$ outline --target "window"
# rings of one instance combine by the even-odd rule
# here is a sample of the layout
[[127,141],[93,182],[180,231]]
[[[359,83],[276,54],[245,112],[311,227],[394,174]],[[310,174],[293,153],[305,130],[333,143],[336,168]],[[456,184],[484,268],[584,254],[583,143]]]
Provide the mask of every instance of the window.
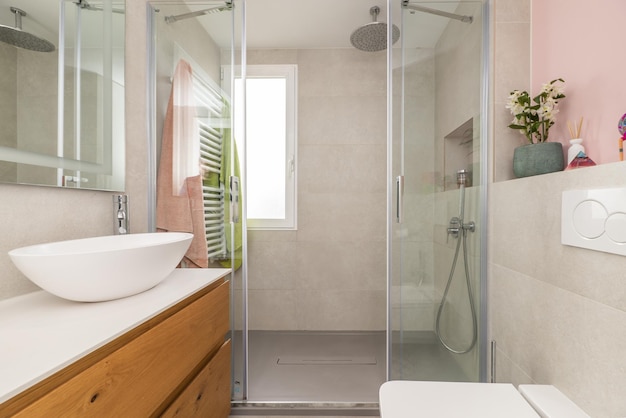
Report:
[[[296,65],[291,65],[246,66],[246,182],[246,200],[248,229],[296,229]],[[235,108],[234,106],[235,122],[234,133],[239,151],[243,150],[243,117],[241,108],[237,107],[237,103],[242,103],[243,95],[243,82],[241,78],[235,78]]]

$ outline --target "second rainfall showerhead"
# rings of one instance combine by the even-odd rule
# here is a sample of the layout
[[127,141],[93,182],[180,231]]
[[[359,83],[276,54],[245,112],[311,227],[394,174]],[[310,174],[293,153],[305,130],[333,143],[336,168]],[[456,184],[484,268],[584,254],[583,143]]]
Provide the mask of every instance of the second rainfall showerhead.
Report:
[[22,30],[22,26],[21,17],[28,15],[22,10],[15,7],[10,7],[11,12],[15,14],[15,27],[0,25],[0,41],[4,42],[11,45],[25,49],[40,52],[51,52],[55,50],[55,46],[47,40],[38,37]]
[[[351,44],[359,50],[371,52],[383,50],[387,48],[387,34],[388,28],[386,23],[377,21],[377,18],[380,12],[380,8],[377,6],[370,7],[370,15],[372,15],[373,21],[354,30],[350,37]],[[400,36],[400,29],[395,25],[392,26],[392,43],[396,43]]]

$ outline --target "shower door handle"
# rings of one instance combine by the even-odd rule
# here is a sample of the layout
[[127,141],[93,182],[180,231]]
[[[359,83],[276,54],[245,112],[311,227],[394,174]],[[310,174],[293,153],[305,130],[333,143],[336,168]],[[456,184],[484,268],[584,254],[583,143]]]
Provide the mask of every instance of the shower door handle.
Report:
[[240,188],[240,184],[239,177],[235,176],[230,176],[229,184],[230,186],[230,200],[228,203],[230,206],[230,218],[229,222],[238,223],[240,218],[239,210]]
[[403,223],[403,205],[404,183],[404,177],[405,176],[401,175],[396,177],[396,223]]

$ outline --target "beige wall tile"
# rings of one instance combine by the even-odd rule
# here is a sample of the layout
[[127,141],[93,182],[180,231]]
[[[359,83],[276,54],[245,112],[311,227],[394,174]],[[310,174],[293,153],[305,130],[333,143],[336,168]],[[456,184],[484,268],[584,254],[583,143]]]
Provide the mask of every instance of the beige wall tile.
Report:
[[514,90],[529,90],[530,86],[530,26],[529,22],[514,23],[503,23],[497,22],[495,28],[496,37],[495,44],[495,66],[494,89],[494,103],[505,103],[510,92]]
[[298,250],[298,245],[288,241],[287,242],[279,241],[275,242],[257,241],[249,241],[248,246],[248,289],[260,289],[287,290],[297,288],[298,282],[297,260]]
[[369,331],[385,329],[386,291],[348,290],[331,291],[325,290],[302,290],[297,292],[297,298],[298,320],[301,330],[317,330],[350,331],[360,330]]
[[266,50],[268,49],[259,50],[249,49],[247,52],[247,60],[249,64],[256,65],[279,64],[297,64],[298,60],[298,50],[294,49],[274,49]]
[[499,349],[496,349],[496,370],[495,375],[496,379],[496,383],[511,383],[518,387],[521,384],[534,384],[536,383],[507,356],[506,353]]
[[499,347],[507,357],[534,381],[541,384],[554,384],[592,416],[621,416],[624,412],[624,404],[621,389],[626,382],[626,369],[616,365],[623,364],[623,353],[621,349],[626,343],[626,313],[527,276],[504,268],[496,267],[492,278],[494,311],[498,313],[497,318],[492,318],[493,333]]
[[289,290],[250,290],[248,293],[248,308],[249,328],[252,330],[302,330],[298,320],[299,301],[297,292]]
[[382,53],[367,53],[360,51],[348,49],[335,49],[333,50],[302,50],[298,53],[299,75],[299,96],[304,97],[327,96],[373,96],[386,97],[386,55]]
[[386,287],[385,243],[381,241],[376,242],[348,242],[298,242],[297,266],[298,264],[297,283],[297,289],[334,290],[379,290],[384,291]]
[[335,97],[322,96],[308,97],[300,97],[298,104],[298,145],[323,144],[333,145],[348,144],[386,144],[386,102],[384,97],[366,97],[343,96]]
[[261,242],[292,242],[297,240],[297,230],[279,230],[281,231],[273,230],[249,229],[247,233],[248,242],[258,241]]
[[[562,245],[560,237],[561,225],[561,195],[563,190],[589,188],[617,187],[618,181],[610,176],[617,175],[623,169],[618,162],[582,170],[548,174],[493,185],[492,206],[498,210],[494,213],[491,240],[494,258],[500,265],[593,299],[622,310],[626,310],[626,302],[622,292],[615,292],[623,286],[622,273],[626,267],[626,259],[617,255],[598,252]],[[515,239],[515,250],[511,251],[510,240]],[[512,222],[513,219],[525,220],[522,222]],[[600,276],[601,280],[589,279]]]
[[531,0],[497,0],[494,7],[495,11],[495,19],[499,22],[530,22],[531,16],[530,10],[531,10]]
[[298,156],[298,189],[300,193],[368,193],[383,194],[386,189],[386,159],[382,158],[385,154],[387,147],[383,144],[378,145],[300,145]]
[[384,193],[299,193],[299,199],[298,220],[299,224],[298,241],[385,241],[385,221],[386,213]]
[[[496,21],[495,28],[495,71],[493,83],[494,89],[494,117],[493,160],[495,181],[502,181],[515,178],[512,169],[513,148],[523,144],[524,137],[518,132],[507,127],[512,118],[509,112],[505,107],[508,95],[514,90],[530,90],[530,25],[529,20],[513,21]],[[507,8],[511,7],[511,11],[516,10],[517,6],[513,6],[511,1],[506,1]],[[528,2],[522,0],[521,5]],[[496,8],[500,5],[500,0]]]

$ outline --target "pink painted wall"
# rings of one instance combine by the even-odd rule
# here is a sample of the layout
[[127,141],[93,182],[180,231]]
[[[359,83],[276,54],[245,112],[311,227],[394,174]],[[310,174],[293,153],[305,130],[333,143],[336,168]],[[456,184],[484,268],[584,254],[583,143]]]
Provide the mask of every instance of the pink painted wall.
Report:
[[556,124],[550,129],[549,140],[563,142],[566,151],[569,146],[570,135],[567,127],[567,120],[578,121],[580,117],[584,118],[581,136],[587,153],[597,164],[619,161],[617,124],[620,117],[626,113],[626,0],[532,0],[532,72],[531,83],[533,96],[539,91],[542,83],[558,78],[564,78],[566,98],[560,101]]

